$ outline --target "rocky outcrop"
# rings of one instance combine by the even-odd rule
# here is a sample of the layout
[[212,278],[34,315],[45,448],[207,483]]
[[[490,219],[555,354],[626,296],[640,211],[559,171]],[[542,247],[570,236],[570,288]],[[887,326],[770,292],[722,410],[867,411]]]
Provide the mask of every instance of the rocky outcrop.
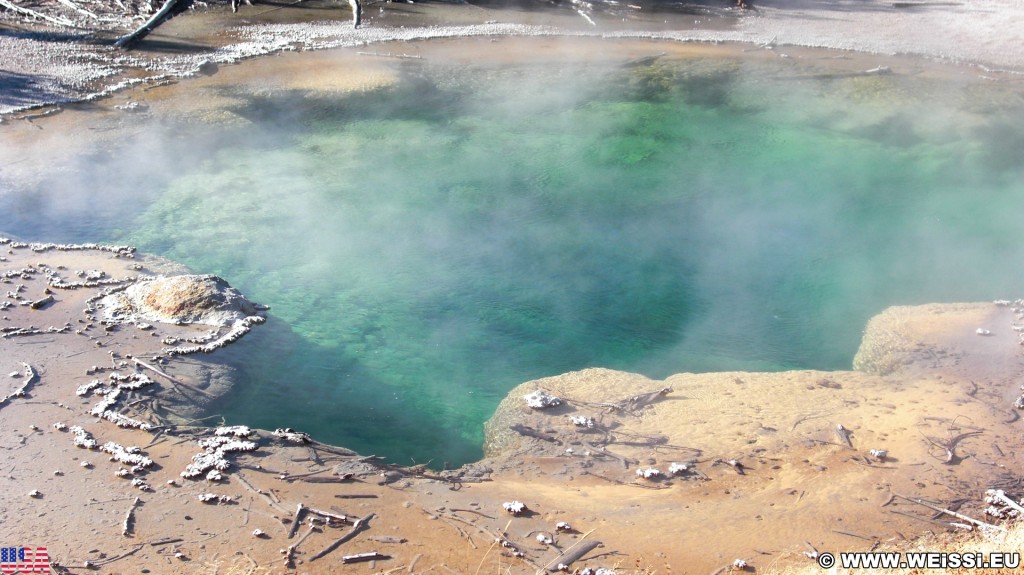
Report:
[[176,324],[199,324],[223,327],[256,314],[262,308],[247,299],[237,290],[231,287],[226,280],[214,275],[179,275],[138,281],[125,289],[104,297],[97,306],[102,310],[106,321],[120,323],[132,323],[140,321],[152,321]]

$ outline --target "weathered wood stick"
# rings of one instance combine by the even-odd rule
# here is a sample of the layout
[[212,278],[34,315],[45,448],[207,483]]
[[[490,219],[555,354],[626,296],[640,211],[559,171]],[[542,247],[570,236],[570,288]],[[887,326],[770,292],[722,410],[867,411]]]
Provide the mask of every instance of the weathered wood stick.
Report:
[[942,464],[951,465],[956,464],[959,460],[955,453],[955,449],[958,443],[965,438],[981,434],[981,431],[973,431],[960,434],[945,442],[941,442],[927,436],[924,438],[931,444],[942,449],[946,452],[946,458]]
[[1000,490],[994,490],[992,493],[992,497],[996,498],[1008,506],[1022,514],[1024,514],[1024,508],[1016,502],[1007,496],[1006,496],[1004,491]]
[[832,531],[836,533],[853,537],[869,541],[873,541],[877,538],[862,535],[855,533],[841,530],[833,529]]
[[514,424],[508,428],[518,433],[521,435],[535,438],[561,445],[562,443],[558,438],[553,435],[539,431],[531,427],[520,424]]
[[382,543],[393,544],[401,544],[406,542],[407,540],[403,538],[391,536],[381,535],[376,536],[368,536],[367,539],[378,542]]
[[468,512],[476,514],[484,517],[490,519],[496,519],[496,517],[488,515],[479,511],[473,509],[457,508],[453,508],[449,510],[452,512]]
[[584,442],[583,445],[591,449],[591,455],[606,455],[623,463],[624,468],[628,469],[630,463],[636,464],[640,463],[636,460],[622,456],[601,448],[599,448],[588,442]]
[[375,551],[371,552],[344,556],[342,558],[342,563],[354,563],[363,562],[380,559],[387,559],[390,557]]
[[297,548],[314,532],[319,530],[315,525],[310,525],[308,530],[299,539],[293,546]]
[[59,2],[72,9],[90,18],[91,19],[99,21],[100,20],[99,16],[92,12],[84,9],[79,6],[70,0],[58,0]]
[[334,519],[341,522],[346,523],[351,522],[351,518],[344,515],[340,515],[320,510],[313,508],[308,508],[308,512],[330,519]]
[[136,365],[146,369],[148,369],[168,379],[172,384],[182,386],[189,390],[209,398],[214,398],[211,394],[171,376],[164,371],[154,366],[134,358],[133,361]]
[[636,411],[659,400],[674,390],[666,386],[664,388],[638,395],[629,397],[618,402],[605,402],[594,404],[601,407],[606,407],[610,410],[631,411]]
[[841,424],[837,424],[834,429],[837,436],[848,448],[853,448],[851,437],[851,432]]
[[189,7],[193,3],[189,0],[167,0],[159,11],[154,14],[149,20],[132,32],[119,38],[113,45],[118,48],[126,48],[139,41],[163,23]]
[[407,571],[409,573],[413,573],[415,566],[418,561],[422,556],[421,552],[420,554],[415,555],[409,565]]
[[602,544],[600,541],[593,540],[583,541],[582,538],[579,542],[568,548],[545,567],[548,572],[557,572],[562,570],[558,565],[564,565],[568,566],[582,557],[595,548]]
[[291,474],[281,477],[281,480],[289,482],[316,475],[323,473],[330,469],[327,468],[316,471],[307,473],[292,475]]
[[99,566],[104,565],[115,562],[119,560],[130,556],[136,553],[145,547],[145,543],[142,543],[135,546],[133,549],[119,555],[103,559],[99,561],[92,561],[93,565]]
[[122,535],[125,537],[131,537],[134,524],[134,513],[135,509],[140,503],[140,497],[135,497],[126,514],[123,524]]
[[362,530],[368,528],[368,523],[376,514],[372,513],[360,519],[355,522],[349,532],[344,535],[330,544],[324,549],[313,556],[308,560],[311,562],[319,559],[325,556],[346,542],[352,539]]
[[342,447],[333,446],[319,442],[311,439],[310,444],[323,451],[337,455],[348,457],[357,455],[357,453]]
[[288,537],[290,539],[294,537],[297,531],[302,519],[304,512],[305,508],[303,504],[299,503],[297,506],[292,523],[289,530]]
[[963,514],[936,506],[921,500],[894,493],[895,496],[929,508],[935,511],[943,513],[957,518],[982,528],[989,528],[1005,532],[1006,528],[977,520]]
[[73,28],[76,28],[73,22],[65,18],[55,18],[42,13],[18,6],[6,0],[0,0],[0,5],[10,10],[26,15],[48,21],[52,23]]
[[925,522],[931,523],[945,527],[949,525],[945,522],[939,521],[926,517],[919,516],[914,514],[900,511],[895,509],[892,509],[888,512],[897,514],[914,519]]

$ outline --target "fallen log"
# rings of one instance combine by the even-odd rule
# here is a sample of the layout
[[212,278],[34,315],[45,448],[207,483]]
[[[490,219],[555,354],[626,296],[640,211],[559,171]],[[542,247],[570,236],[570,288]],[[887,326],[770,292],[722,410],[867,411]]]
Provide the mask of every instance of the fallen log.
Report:
[[354,563],[370,561],[380,559],[387,559],[390,557],[378,552],[369,552],[365,553],[343,556],[341,561],[346,564],[350,563]]
[[142,25],[131,33],[121,37],[115,42],[114,46],[120,48],[129,48],[147,36],[158,27],[175,16],[191,8],[194,0],[166,0],[161,9]]
[[333,551],[346,542],[352,539],[361,531],[368,528],[368,523],[376,514],[372,513],[360,519],[355,522],[349,532],[344,535],[330,544],[324,549],[313,556],[308,560],[311,562],[320,559]]
[[567,549],[544,567],[548,572],[557,572],[565,570],[563,566],[568,567],[574,562],[578,560],[595,548],[603,544],[602,542],[594,540],[584,540],[582,539],[575,544]]
[[288,535],[288,539],[292,539],[295,535],[302,520],[302,518],[305,508],[303,504],[299,503],[297,506],[293,520]]

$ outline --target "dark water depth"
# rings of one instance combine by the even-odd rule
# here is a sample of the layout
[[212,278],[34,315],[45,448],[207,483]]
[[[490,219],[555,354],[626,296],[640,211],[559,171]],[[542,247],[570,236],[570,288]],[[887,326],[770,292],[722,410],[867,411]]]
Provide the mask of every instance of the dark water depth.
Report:
[[[580,66],[475,68],[417,62],[403,67],[398,86],[345,97],[298,91],[235,94],[246,102],[232,110],[252,123],[213,130],[168,126],[140,133],[130,145],[89,157],[80,173],[56,177],[37,188],[5,191],[1,230],[34,239],[127,242],[229,280],[255,300],[272,306],[272,321],[226,351],[224,358],[243,367],[245,379],[220,410],[231,421],[264,427],[293,426],[328,441],[395,459],[459,463],[479,458],[483,423],[510,387],[529,379],[594,365],[636,371],[658,378],[680,371],[848,369],[866,319],[890,305],[1015,297],[1022,292],[1020,218],[1024,216],[1024,98],[1000,89],[891,75],[847,76],[771,62],[666,59],[630,69]],[[154,155],[163,155],[162,170],[153,175]]]

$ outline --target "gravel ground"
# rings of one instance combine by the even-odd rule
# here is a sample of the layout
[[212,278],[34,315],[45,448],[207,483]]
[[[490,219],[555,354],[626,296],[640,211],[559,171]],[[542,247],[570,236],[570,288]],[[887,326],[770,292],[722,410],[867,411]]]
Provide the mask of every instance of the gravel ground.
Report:
[[[419,5],[413,19],[384,18],[385,6],[394,14],[389,2],[368,7],[371,15],[362,29],[352,29],[347,11],[312,11],[289,8],[243,7],[236,18],[219,5],[181,16],[162,27],[132,53],[112,48],[112,40],[144,19],[144,13],[132,18],[111,17],[102,21],[78,22],[86,30],[44,27],[7,12],[0,13],[0,76],[0,115],[68,102],[94,100],[131,85],[206,72],[210,63],[226,63],[286,50],[319,49],[372,44],[386,41],[495,35],[547,35],[649,38],[710,42],[744,42],[781,48],[788,46],[821,47],[870,53],[915,55],[946,62],[976,65],[984,72],[998,70],[1015,76],[1024,74],[1024,5],[1021,0],[978,0],[961,3],[917,1],[898,2],[873,0],[765,0],[749,10],[701,7],[668,15],[658,12],[656,18],[604,11],[572,13],[567,10],[541,12],[446,4]],[[323,20],[325,12],[338,20]],[[274,11],[273,18],[260,16]]]

